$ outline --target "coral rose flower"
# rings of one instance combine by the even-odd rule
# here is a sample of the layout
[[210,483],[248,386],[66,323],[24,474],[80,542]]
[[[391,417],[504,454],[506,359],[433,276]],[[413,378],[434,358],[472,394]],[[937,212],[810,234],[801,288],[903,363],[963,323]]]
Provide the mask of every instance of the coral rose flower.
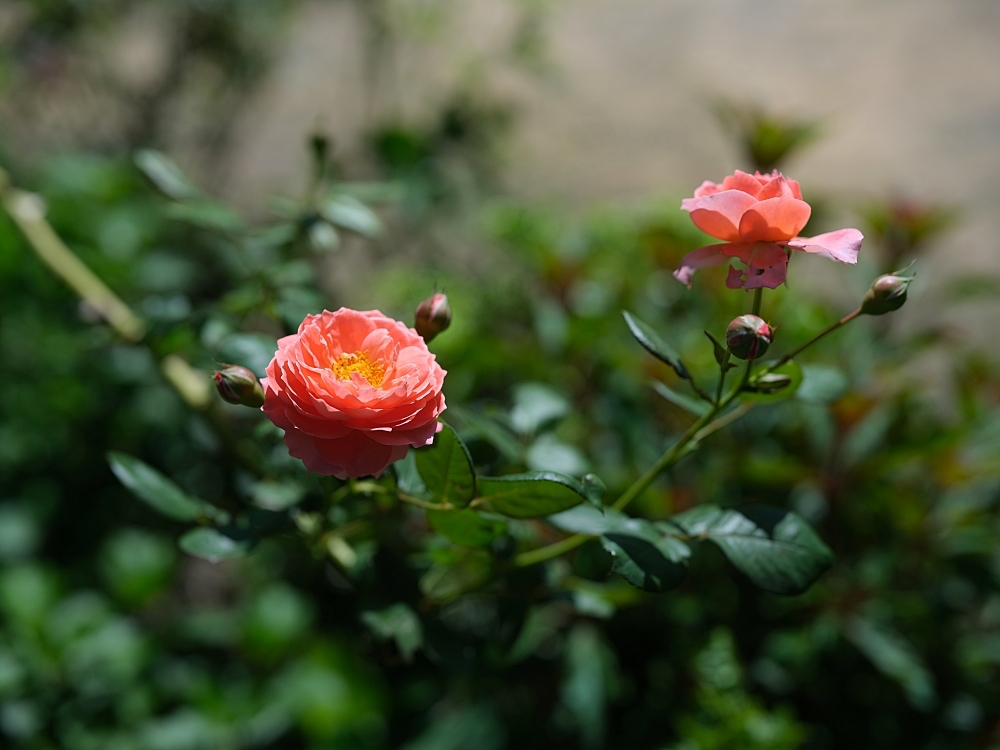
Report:
[[305,317],[297,333],[278,340],[278,352],[266,369],[265,400],[262,410],[275,425],[285,430],[284,440],[291,455],[303,461],[309,471],[342,479],[367,475],[380,476],[389,464],[404,457],[409,447],[429,445],[442,426],[436,419],[446,406],[441,390],[445,374],[419,334],[378,311],[356,311],[343,308]]
[[746,270],[730,267],[726,283],[729,288],[775,288],[785,281],[790,249],[819,254],[844,263],[855,264],[863,237],[859,229],[847,228],[809,238],[797,236],[810,217],[811,208],[802,198],[798,182],[786,178],[777,171],[764,175],[758,172],[752,175],[738,170],[718,184],[706,180],[695,192],[694,197],[682,201],[682,209],[689,211],[694,224],[703,231],[724,242],[699,248],[684,257],[674,276],[690,287],[693,274],[699,268],[721,265],[736,257],[746,265]]

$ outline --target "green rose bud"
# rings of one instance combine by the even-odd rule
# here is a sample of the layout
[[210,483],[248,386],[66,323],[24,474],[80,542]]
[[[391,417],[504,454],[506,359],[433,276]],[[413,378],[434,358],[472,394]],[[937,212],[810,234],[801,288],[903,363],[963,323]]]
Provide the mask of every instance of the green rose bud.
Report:
[[898,275],[906,271],[904,269],[877,277],[863,299],[860,313],[870,315],[882,315],[896,310],[903,306],[906,300],[908,288],[914,277],[906,277]]
[[452,314],[446,295],[438,293],[424,300],[416,309],[415,329],[423,337],[426,342],[430,342],[434,337],[448,328],[450,324]]
[[257,408],[263,405],[265,397],[261,384],[252,371],[245,367],[233,365],[228,365],[213,374],[220,396],[228,403],[253,407]]

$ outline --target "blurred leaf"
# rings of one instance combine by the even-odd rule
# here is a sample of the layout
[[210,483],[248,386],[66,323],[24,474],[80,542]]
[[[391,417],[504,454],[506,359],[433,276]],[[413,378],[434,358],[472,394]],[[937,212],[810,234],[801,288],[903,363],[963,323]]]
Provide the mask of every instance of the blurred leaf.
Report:
[[416,462],[416,449],[410,449],[405,457],[399,461],[395,462],[392,466],[396,476],[398,488],[408,495],[424,500],[429,499],[430,495],[419,473]]
[[372,238],[378,236],[383,230],[382,224],[377,214],[354,197],[341,194],[331,198],[323,205],[322,214],[327,221],[334,225],[353,231],[366,237]]
[[603,508],[603,498],[607,488],[603,480],[595,474],[591,473],[587,473],[581,479],[581,483],[588,502],[595,507],[599,508]]
[[450,503],[457,507],[464,507],[475,497],[476,481],[471,457],[466,446],[450,426],[445,423],[436,436],[432,445],[415,451],[416,466],[427,490],[436,501],[442,503]]
[[913,646],[900,634],[884,623],[879,623],[862,616],[854,616],[846,625],[845,634],[880,671],[901,685],[912,705],[919,710],[928,711],[934,706],[936,699],[933,676]]
[[323,221],[315,221],[309,225],[308,232],[308,236],[311,244],[314,250],[321,253],[331,252],[339,248],[340,244],[339,236],[336,230],[329,224]]
[[423,644],[423,629],[419,618],[411,608],[404,603],[400,602],[382,610],[361,612],[361,620],[366,625],[380,638],[393,640],[404,660],[410,662],[416,652]]
[[455,560],[435,563],[422,577],[419,584],[421,591],[433,601],[442,602],[450,600],[481,585],[488,579],[491,571],[491,558],[487,553],[477,550],[462,550],[463,554]]
[[219,522],[226,522],[229,518],[227,513],[201,500],[188,495],[172,481],[159,472],[135,457],[111,450],[107,455],[109,464],[114,474],[124,486],[159,513],[179,521],[191,521],[206,517]]
[[112,591],[120,598],[131,604],[141,604],[159,591],[170,582],[176,558],[175,548],[172,540],[140,529],[121,529],[104,544],[101,557],[101,569]]
[[457,544],[472,547],[487,547],[506,530],[506,523],[501,520],[488,518],[473,510],[426,510],[429,523],[434,530]]
[[939,293],[945,302],[959,302],[974,301],[982,299],[993,301],[1000,298],[1000,277],[981,275],[958,277],[949,280]]
[[531,472],[522,474],[499,477],[482,477],[477,481],[481,499],[489,502],[492,508],[503,515],[516,518],[529,518],[547,516],[567,509],[588,500],[583,486],[573,478],[553,472]]
[[511,425],[519,434],[532,434],[546,424],[564,416],[570,411],[570,405],[566,398],[546,385],[537,383],[525,383],[514,387],[514,403],[510,413]]
[[209,528],[196,528],[184,534],[179,541],[180,548],[188,554],[205,559],[213,563],[245,556],[252,546],[249,540],[236,540],[215,529]]
[[224,204],[208,201],[199,201],[195,203],[173,203],[164,208],[164,215],[172,219],[184,222],[203,229],[225,232],[237,232],[244,227],[243,219],[236,211]]
[[798,400],[814,403],[829,404],[835,401],[845,393],[849,386],[848,378],[839,370],[835,368],[821,365],[810,364],[802,366],[803,379],[795,395]]
[[653,381],[653,387],[656,392],[664,398],[684,410],[696,416],[704,416],[711,406],[707,403],[682,394],[678,393],[659,381]]
[[623,311],[624,318],[632,334],[642,347],[658,359],[672,367],[680,378],[691,380],[691,375],[677,353],[666,343],[652,327],[636,318],[627,312]]
[[288,479],[266,479],[261,481],[253,483],[251,487],[251,496],[255,505],[266,510],[275,511],[285,510],[299,503],[306,494],[306,490],[299,481]]
[[515,462],[521,460],[522,450],[521,445],[516,436],[508,429],[488,416],[456,406],[449,406],[449,412],[458,418],[464,424],[466,436],[471,433],[489,443],[509,461]]
[[4,504],[0,509],[0,561],[8,562],[27,557],[34,553],[40,540],[40,531],[38,521],[23,509],[12,504]]
[[565,656],[565,678],[561,688],[561,700],[573,717],[580,731],[583,748],[597,748],[602,746],[604,737],[606,704],[609,698],[609,687],[608,662],[613,656],[601,640],[597,630],[590,624],[581,623],[574,626],[569,634]]
[[[833,564],[833,554],[806,522],[790,511],[762,506],[746,507],[740,512],[704,504],[672,518],[672,522],[680,527],[691,537],[710,540],[718,546],[734,566],[748,576],[756,585],[772,593],[794,595],[802,593]],[[663,530],[670,534],[670,524],[660,524]]]
[[585,457],[580,450],[559,440],[550,433],[545,433],[533,442],[526,452],[525,459],[528,469],[543,471],[553,471],[572,476],[580,475],[588,469],[589,465]]
[[197,187],[187,178],[176,164],[161,153],[150,149],[141,149],[135,153],[134,158],[135,164],[153,183],[162,193],[175,200],[186,200],[198,198],[201,194]]
[[436,715],[430,726],[415,740],[403,746],[400,750],[490,750],[499,750],[506,746],[504,728],[494,713],[493,709],[484,705],[459,709]]
[[225,363],[245,366],[251,370],[259,377],[264,377],[267,366],[273,358],[277,349],[277,342],[270,337],[258,334],[238,333],[225,336],[219,348],[219,356]]

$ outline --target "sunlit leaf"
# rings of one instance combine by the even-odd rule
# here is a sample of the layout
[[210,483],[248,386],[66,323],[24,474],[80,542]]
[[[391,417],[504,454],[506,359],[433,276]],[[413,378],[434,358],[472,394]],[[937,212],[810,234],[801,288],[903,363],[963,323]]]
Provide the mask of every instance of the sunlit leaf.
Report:
[[182,536],[179,541],[180,548],[188,554],[205,559],[213,563],[245,556],[252,546],[249,540],[237,540],[215,529],[202,527],[191,530]]
[[487,517],[473,510],[466,509],[462,510],[426,510],[429,523],[434,530],[457,544],[470,547],[487,547],[506,530],[506,522],[500,519]]
[[565,510],[587,500],[587,495],[582,485],[576,479],[554,472],[541,471],[501,477],[482,477],[477,481],[481,498],[487,501],[494,510],[503,515],[516,518],[528,518],[546,516]]
[[696,416],[703,416],[711,406],[707,403],[679,393],[671,389],[660,381],[653,381],[653,389],[661,396],[675,405]]
[[160,152],[149,149],[141,149],[134,154],[134,161],[136,165],[153,183],[159,190],[167,196],[176,200],[185,200],[198,198],[201,194],[199,190],[184,174],[176,164]]
[[680,378],[691,380],[691,375],[675,350],[667,344],[653,328],[629,313],[623,311],[624,318],[632,334],[641,346],[658,359],[672,367]]
[[206,517],[223,523],[229,518],[227,513],[201,500],[190,496],[171,480],[141,460],[127,454],[112,451],[107,454],[108,462],[112,471],[122,484],[155,510],[166,516],[179,521],[191,521]]
[[355,198],[347,195],[340,194],[331,198],[323,205],[321,213],[325,219],[336,226],[350,230],[369,238],[377,236],[382,232],[382,223],[376,213]]
[[435,437],[434,442],[431,446],[415,451],[415,462],[426,489],[438,503],[449,503],[458,507],[464,507],[475,497],[476,483],[474,470],[471,458],[465,445],[451,427],[445,424]]

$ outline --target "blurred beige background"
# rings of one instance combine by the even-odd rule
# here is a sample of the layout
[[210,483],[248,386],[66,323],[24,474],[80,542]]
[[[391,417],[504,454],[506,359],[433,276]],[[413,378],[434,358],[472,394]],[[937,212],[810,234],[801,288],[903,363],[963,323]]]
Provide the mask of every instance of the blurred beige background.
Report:
[[894,193],[958,206],[964,220],[937,245],[930,261],[935,270],[1000,269],[1000,1],[988,0],[564,0],[534,6],[545,27],[541,69],[527,70],[510,59],[510,40],[527,0],[469,0],[465,2],[389,4],[405,36],[378,77],[376,95],[365,99],[365,32],[357,4],[319,2],[303,6],[292,20],[279,60],[241,123],[227,174],[228,193],[245,205],[259,204],[273,188],[294,190],[304,165],[300,136],[311,123],[323,122],[350,153],[370,123],[391,116],[420,121],[462,77],[515,103],[519,115],[503,176],[511,192],[574,207],[659,193],[683,194],[706,178],[717,179],[743,163],[709,110],[718,96],[762,105],[774,112],[823,120],[824,137],[785,167],[805,185],[853,202]]

